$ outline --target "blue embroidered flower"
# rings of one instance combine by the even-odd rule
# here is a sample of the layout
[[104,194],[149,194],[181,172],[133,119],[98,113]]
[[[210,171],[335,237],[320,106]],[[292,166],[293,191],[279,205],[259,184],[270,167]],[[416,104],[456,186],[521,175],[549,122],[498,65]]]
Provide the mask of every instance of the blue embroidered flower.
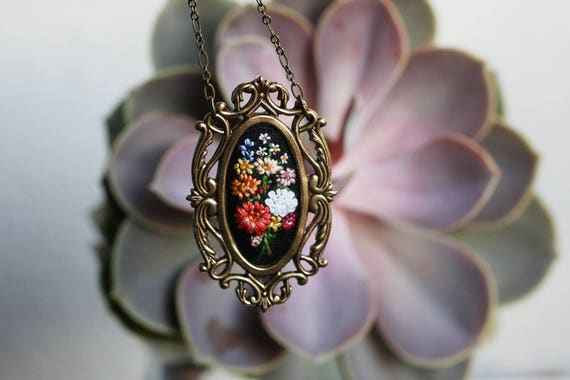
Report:
[[240,149],[246,149],[254,146],[254,144],[250,139],[245,139],[244,144],[245,145],[240,146]]
[[[242,150],[241,151],[242,157],[246,158],[244,159],[253,160],[254,158],[255,152],[253,151],[251,151],[244,149]],[[241,147],[240,148],[241,150]]]
[[243,157],[250,160],[253,160],[254,156],[254,152],[253,150],[251,151],[247,149],[250,148],[254,146],[254,143],[249,139],[245,139],[244,144],[239,146],[239,149]]

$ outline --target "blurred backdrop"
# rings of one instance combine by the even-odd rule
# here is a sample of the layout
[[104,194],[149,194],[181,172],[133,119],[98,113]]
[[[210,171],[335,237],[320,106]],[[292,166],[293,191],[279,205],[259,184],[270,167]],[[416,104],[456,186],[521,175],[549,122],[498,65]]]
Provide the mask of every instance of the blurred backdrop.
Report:
[[[0,379],[99,379],[150,379],[157,362],[149,348],[122,327],[107,309],[99,291],[98,262],[93,249],[98,235],[89,220],[89,212],[102,197],[99,181],[106,158],[103,123],[106,115],[127,90],[151,75],[149,43],[153,22],[164,0],[83,1],[65,0],[19,2],[2,0],[0,10],[0,245]],[[569,0],[498,0],[476,1],[432,0],[439,21],[437,39],[440,45],[463,48],[483,58],[499,75],[505,95],[508,121],[532,141],[541,158],[536,188],[555,217],[560,255],[543,285],[527,299],[501,309],[494,338],[477,354],[472,377],[484,379],[566,379],[570,370],[570,240],[570,183],[568,172],[570,100]]]

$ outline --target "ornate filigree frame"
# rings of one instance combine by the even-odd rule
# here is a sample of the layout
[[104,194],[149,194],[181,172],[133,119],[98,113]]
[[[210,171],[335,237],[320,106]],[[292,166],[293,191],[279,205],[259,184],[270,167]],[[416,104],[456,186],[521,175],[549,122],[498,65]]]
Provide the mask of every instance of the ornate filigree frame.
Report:
[[[193,159],[192,172],[194,187],[188,198],[195,209],[194,232],[204,260],[199,269],[208,273],[211,278],[220,282],[221,288],[228,288],[232,282],[236,282],[236,293],[239,300],[245,304],[259,307],[264,311],[274,304],[285,303],[292,291],[290,281],[296,279],[298,284],[303,285],[323,267],[327,266],[327,260],[323,258],[323,252],[330,234],[332,218],[330,204],[336,192],[331,183],[331,157],[321,128],[326,124],[326,120],[319,117],[316,112],[299,101],[292,107],[288,109],[289,93],[283,85],[259,77],[252,81],[238,85],[232,94],[233,109],[229,109],[225,102],[216,102],[215,111],[209,113],[195,126],[201,133]],[[280,130],[290,143],[299,167],[306,165],[315,171],[306,176],[304,167],[300,174],[301,190],[299,227],[291,248],[276,264],[268,267],[258,267],[248,262],[240,252],[229,230],[224,196],[225,178],[228,167],[228,149],[235,145],[236,140],[247,127],[259,121],[268,122]],[[290,131],[280,117],[291,121]],[[216,139],[220,141],[214,151],[209,152]],[[212,172],[217,164],[219,172],[213,177]],[[218,253],[212,239],[222,248]],[[242,271],[235,269],[237,263]]]

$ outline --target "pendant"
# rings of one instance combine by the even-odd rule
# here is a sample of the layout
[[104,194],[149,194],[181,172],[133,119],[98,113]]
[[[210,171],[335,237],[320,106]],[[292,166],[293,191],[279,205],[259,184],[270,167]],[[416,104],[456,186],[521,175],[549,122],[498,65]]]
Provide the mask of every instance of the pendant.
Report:
[[223,102],[216,103],[214,110],[195,126],[201,133],[194,156],[192,166],[193,189],[188,198],[195,209],[194,228],[196,239],[204,260],[199,268],[226,289],[235,283],[237,297],[242,303],[266,310],[273,305],[286,302],[291,294],[293,280],[302,285],[328,263],[322,254],[329,237],[332,218],[330,204],[336,192],[331,183],[331,157],[321,128],[327,123],[301,101],[288,109],[289,93],[283,85],[259,77],[250,82],[237,85],[232,94],[232,108]]

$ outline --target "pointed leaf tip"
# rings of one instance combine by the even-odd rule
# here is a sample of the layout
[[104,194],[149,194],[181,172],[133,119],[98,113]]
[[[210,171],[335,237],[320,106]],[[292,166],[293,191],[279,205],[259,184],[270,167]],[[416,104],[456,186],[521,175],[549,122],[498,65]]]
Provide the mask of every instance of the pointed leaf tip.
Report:
[[369,329],[374,319],[376,308],[371,290],[363,268],[357,257],[343,211],[333,209],[333,229],[324,256],[328,261],[328,266],[321,269],[317,275],[310,278],[306,285],[295,288],[291,298],[284,304],[273,307],[261,317],[264,324],[272,336],[292,351],[317,361],[326,360],[360,339]]
[[189,265],[179,280],[176,295],[177,310],[183,334],[187,343],[191,348],[196,360],[205,364],[220,364],[226,367],[248,373],[264,373],[278,365],[284,357],[284,349],[273,341],[264,330],[260,322],[258,311],[254,308],[241,304],[233,291],[226,289],[221,289],[218,282],[209,278],[207,274],[199,271],[198,265],[195,261]]
[[492,308],[495,303],[495,291],[494,284],[484,265],[470,250],[439,235],[387,225],[373,219],[354,214],[351,217],[351,226],[360,256],[365,264],[377,295],[378,315],[377,325],[385,341],[391,349],[407,362],[420,366],[437,367],[453,365],[466,358],[479,341],[490,318]]

